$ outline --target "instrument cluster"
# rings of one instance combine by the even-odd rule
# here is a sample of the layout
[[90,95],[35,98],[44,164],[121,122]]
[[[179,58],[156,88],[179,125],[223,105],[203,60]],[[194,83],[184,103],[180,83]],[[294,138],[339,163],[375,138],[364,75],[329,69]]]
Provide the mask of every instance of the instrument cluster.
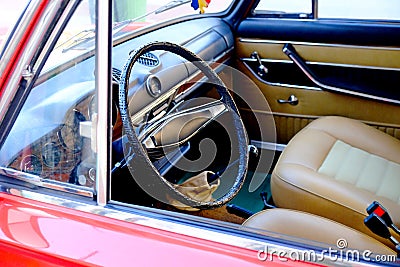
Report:
[[68,183],[76,184],[88,187],[94,186],[95,178],[95,161],[94,155],[89,155],[91,138],[85,138],[80,135],[80,123],[91,119],[95,110],[93,95],[86,98],[73,108],[67,112],[62,122],[54,129],[26,147],[16,155],[9,165],[10,168],[16,169],[21,171],[39,176],[44,179],[48,179]]

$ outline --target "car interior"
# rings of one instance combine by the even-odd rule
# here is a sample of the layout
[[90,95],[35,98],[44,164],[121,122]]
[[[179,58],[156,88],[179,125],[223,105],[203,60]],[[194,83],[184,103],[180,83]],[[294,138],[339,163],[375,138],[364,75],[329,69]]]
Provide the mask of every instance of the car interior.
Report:
[[[254,1],[235,2],[226,12],[191,16],[163,23],[157,28],[132,30],[127,26],[113,38],[110,114],[110,151],[89,152],[95,140],[90,129],[97,116],[94,71],[95,58],[92,50],[51,68],[44,67],[31,89],[11,131],[0,151],[1,166],[26,173],[25,181],[39,177],[46,190],[58,189],[68,183],[68,192],[94,190],[96,182],[95,153],[109,153],[111,162],[109,205],[127,210],[144,207],[236,225],[244,231],[264,235],[278,233],[281,237],[290,236],[333,245],[339,238],[347,238],[348,248],[367,249],[379,254],[395,254],[397,249],[393,239],[399,240],[400,212],[400,118],[399,114],[400,94],[400,26],[395,23],[341,21],[333,20],[292,19],[254,11]],[[363,222],[369,216],[367,208],[375,201],[380,202],[392,219],[390,238],[377,235]],[[67,49],[73,51],[94,46],[93,40]]]

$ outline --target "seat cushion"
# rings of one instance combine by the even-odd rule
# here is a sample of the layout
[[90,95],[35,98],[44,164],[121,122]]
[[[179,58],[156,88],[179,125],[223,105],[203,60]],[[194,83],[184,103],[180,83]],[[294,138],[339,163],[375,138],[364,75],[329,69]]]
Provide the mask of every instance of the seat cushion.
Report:
[[[397,226],[400,226],[400,141],[380,131],[355,120],[341,117],[325,117],[316,120],[303,129],[291,140],[281,156],[274,170],[271,181],[272,193],[275,204],[280,207],[305,211],[325,217],[341,223],[377,238],[379,238],[363,225],[363,220],[367,214],[366,207],[375,200],[381,202],[388,210]],[[386,239],[385,244],[391,244]]]
[[344,246],[348,249],[356,249],[361,251],[368,250],[381,255],[394,255],[395,252],[375,239],[371,237],[346,226],[325,218],[303,212],[278,208],[269,210],[262,211],[252,216],[243,223],[243,225],[252,228],[251,231],[256,231],[260,232],[260,229],[271,232],[303,238],[317,242],[326,244],[326,247],[330,246],[333,249],[338,249],[337,242],[344,239],[348,244]]

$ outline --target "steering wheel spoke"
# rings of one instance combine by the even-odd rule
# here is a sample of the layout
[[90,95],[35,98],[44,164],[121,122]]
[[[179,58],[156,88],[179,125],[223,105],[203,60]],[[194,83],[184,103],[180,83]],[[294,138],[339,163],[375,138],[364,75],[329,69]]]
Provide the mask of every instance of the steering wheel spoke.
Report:
[[[146,147],[146,148],[169,147],[176,147],[186,142],[204,128],[212,121],[214,120],[222,114],[227,111],[226,107],[219,99],[211,102],[203,103],[193,106],[194,103],[188,103],[184,102],[171,112],[163,116],[163,117],[152,122],[139,134],[139,138]],[[200,102],[195,100],[189,102]]]

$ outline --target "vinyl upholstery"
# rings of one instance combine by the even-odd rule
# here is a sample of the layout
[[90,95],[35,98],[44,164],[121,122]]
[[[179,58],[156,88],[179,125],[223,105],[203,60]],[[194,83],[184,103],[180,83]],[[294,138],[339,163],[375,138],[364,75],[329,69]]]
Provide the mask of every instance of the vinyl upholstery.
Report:
[[338,240],[343,239],[347,241],[346,249],[368,250],[381,255],[393,255],[395,252],[375,239],[351,228],[328,219],[322,217],[299,211],[278,208],[262,211],[257,213],[246,220],[243,225],[250,228],[250,231],[264,232],[262,230],[303,238],[322,243],[327,247],[329,246],[333,249],[343,248],[337,246]]
[[381,239],[364,226],[363,220],[367,214],[365,209],[372,201],[377,200],[387,208],[395,224],[400,226],[400,172],[400,141],[371,127],[352,119],[340,117],[323,117],[312,122],[296,135],[289,143],[279,160],[273,172],[271,184],[273,198],[276,205],[280,207],[304,211],[331,219],[372,236],[391,246],[389,241]]
[[[350,183],[358,188],[364,189],[373,193],[378,196],[389,198],[395,203],[400,204],[400,180],[398,176],[400,173],[400,164],[396,163],[354,147],[339,140],[335,142],[335,143],[318,171],[320,173],[334,178],[339,181]],[[377,176],[381,179],[376,179]]]

